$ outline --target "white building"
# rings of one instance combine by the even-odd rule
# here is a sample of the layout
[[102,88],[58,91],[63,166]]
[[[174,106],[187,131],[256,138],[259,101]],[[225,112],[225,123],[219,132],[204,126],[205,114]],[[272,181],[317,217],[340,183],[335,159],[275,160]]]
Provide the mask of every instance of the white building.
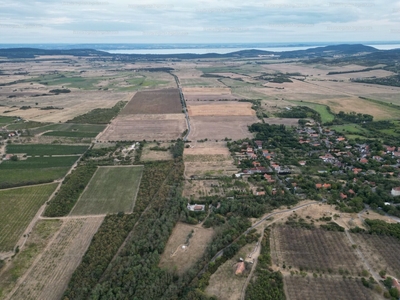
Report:
[[400,187],[396,187],[392,188],[391,192],[392,196],[400,196]]

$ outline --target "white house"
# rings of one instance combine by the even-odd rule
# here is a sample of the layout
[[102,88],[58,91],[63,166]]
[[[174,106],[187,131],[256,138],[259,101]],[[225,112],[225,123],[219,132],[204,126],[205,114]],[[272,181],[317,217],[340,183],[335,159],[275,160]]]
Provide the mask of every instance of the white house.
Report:
[[400,196],[400,187],[396,187],[392,188],[391,192],[392,196]]

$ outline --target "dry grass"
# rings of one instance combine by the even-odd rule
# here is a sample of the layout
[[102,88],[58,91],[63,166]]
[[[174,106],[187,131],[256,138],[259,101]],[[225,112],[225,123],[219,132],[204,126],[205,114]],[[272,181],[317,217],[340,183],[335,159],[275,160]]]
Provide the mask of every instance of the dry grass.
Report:
[[144,140],[153,141],[151,140],[163,141],[174,140],[180,137],[183,132],[186,128],[186,123],[184,114],[161,114],[157,115],[127,115],[119,116],[115,119],[112,122],[99,138],[100,141],[139,141]]
[[35,261],[33,265],[23,277],[19,280],[18,285],[12,293],[10,299],[60,299],[66,287],[73,272],[80,263],[82,258],[90,243],[93,236],[97,231],[103,220],[103,217],[90,218],[72,219],[65,220],[59,232],[46,248],[40,257]]
[[[168,241],[163,254],[162,254],[159,266],[163,268],[167,268],[170,270],[176,269],[179,274],[183,274],[186,271],[201,258],[206,248],[213,238],[214,232],[212,228],[207,229],[197,226],[181,223],[177,223]],[[188,235],[193,231],[192,236],[189,240],[189,244],[187,244]],[[183,245],[186,245],[185,249],[182,248]]]
[[147,143],[142,150],[141,161],[150,161],[165,160],[169,160],[173,159],[172,153],[168,150],[167,151],[163,151],[151,150],[150,148],[158,146],[158,147],[162,147],[167,148],[171,146],[171,144],[169,143],[162,143],[159,145],[156,144],[158,143]]
[[248,269],[241,275],[235,275],[235,267],[240,257],[244,259],[255,249],[255,243],[247,245],[240,249],[237,255],[233,258],[227,261],[222,265],[218,269],[214,274],[210,277],[209,284],[205,291],[208,295],[212,296],[216,296],[220,300],[233,300],[240,299],[242,289],[250,272],[251,264],[248,265]]
[[225,101],[223,102],[212,102],[211,104],[202,102],[199,102],[199,105],[188,105],[188,111],[190,116],[255,116],[255,111],[251,108],[252,104],[245,102],[237,102]]

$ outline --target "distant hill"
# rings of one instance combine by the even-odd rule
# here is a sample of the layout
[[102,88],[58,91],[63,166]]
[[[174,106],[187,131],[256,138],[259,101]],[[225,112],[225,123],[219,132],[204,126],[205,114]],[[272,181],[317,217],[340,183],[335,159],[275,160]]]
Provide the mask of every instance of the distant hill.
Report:
[[105,56],[121,60],[130,60],[143,59],[148,60],[171,59],[190,59],[213,58],[246,58],[257,57],[265,55],[271,55],[278,56],[282,58],[308,58],[331,57],[338,55],[349,56],[361,53],[369,53],[382,52],[378,49],[360,44],[343,44],[341,45],[334,45],[322,47],[311,48],[306,50],[302,50],[279,52],[267,51],[252,49],[239,51],[223,54],[214,53],[200,54],[186,53],[188,54],[112,54],[107,52],[89,49],[48,50],[32,48],[16,48],[0,49],[0,56],[10,58],[33,58],[39,55],[61,55],[84,56]]
[[112,55],[107,52],[90,49],[77,49],[55,50],[48,50],[33,48],[7,48],[3,49],[0,49],[0,57],[15,58],[33,58],[40,55],[62,55],[83,56],[108,56]]

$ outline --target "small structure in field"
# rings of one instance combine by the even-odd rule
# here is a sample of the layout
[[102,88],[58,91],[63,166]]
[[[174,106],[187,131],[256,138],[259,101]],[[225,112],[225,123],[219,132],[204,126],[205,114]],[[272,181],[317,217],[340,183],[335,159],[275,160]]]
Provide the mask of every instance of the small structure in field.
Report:
[[236,267],[235,274],[236,275],[241,275],[245,270],[245,265],[244,261],[242,261],[238,263]]
[[187,208],[188,210],[193,211],[204,211],[205,209],[205,205],[200,205],[196,204],[192,205],[188,203]]

